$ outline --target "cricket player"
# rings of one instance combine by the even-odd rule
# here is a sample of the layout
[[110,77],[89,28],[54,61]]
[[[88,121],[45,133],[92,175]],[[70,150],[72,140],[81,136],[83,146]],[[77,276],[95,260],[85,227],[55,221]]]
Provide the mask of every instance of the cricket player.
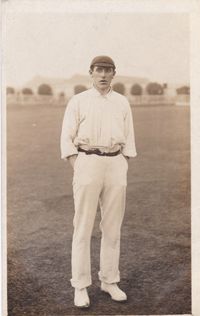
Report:
[[120,250],[120,232],[125,210],[128,163],[129,158],[137,156],[131,108],[126,97],[112,90],[111,83],[116,71],[115,63],[109,56],[97,56],[91,62],[89,72],[93,82],[93,87],[72,97],[67,106],[64,116],[61,135],[61,157],[69,162],[73,168],[73,193],[75,209],[73,223],[74,228],[72,246],[72,256],[71,260],[72,272],[71,285],[75,288],[74,305],[80,308],[89,307],[90,303],[87,288],[92,283],[91,274],[90,249],[91,237],[98,205],[100,205],[101,215],[100,229],[102,234],[101,242],[99,278],[101,282],[101,290],[109,293],[112,299],[116,301],[127,301],[127,295],[116,285],[120,280],[119,262]]

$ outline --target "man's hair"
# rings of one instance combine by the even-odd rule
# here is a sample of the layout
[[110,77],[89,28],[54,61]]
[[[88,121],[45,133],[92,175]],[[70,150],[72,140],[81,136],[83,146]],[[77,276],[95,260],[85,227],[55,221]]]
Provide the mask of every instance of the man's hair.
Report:
[[108,68],[112,68],[113,70],[114,71],[115,71],[115,67],[111,66],[107,67],[108,66],[100,66],[93,64],[95,65],[91,65],[90,67],[90,71],[93,71],[95,66],[97,67]]
[[91,65],[90,68],[91,72],[92,70],[93,72],[95,65]]

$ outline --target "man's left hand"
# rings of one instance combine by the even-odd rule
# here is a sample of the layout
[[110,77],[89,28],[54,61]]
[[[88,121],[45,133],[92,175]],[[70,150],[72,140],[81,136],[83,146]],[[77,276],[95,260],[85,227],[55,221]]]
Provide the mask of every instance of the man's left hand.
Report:
[[128,163],[129,160],[129,157],[124,155],[124,156]]

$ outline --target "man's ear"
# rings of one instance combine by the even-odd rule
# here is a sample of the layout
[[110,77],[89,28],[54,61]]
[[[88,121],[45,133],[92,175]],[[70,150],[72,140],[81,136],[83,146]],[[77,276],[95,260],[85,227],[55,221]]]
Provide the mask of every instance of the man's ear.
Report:
[[92,74],[92,70],[90,68],[89,73],[91,76]]

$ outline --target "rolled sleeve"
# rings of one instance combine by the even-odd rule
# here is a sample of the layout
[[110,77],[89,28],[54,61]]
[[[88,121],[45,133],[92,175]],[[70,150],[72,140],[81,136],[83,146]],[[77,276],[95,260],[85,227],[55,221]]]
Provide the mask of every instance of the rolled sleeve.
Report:
[[127,111],[125,119],[125,137],[126,141],[125,144],[122,149],[122,152],[124,156],[132,157],[136,157],[137,155],[135,140],[135,136],[133,122],[132,112],[129,103],[127,105]]
[[76,100],[73,96],[72,99],[69,101],[67,106],[65,112],[63,120],[61,135],[60,143],[61,151],[61,158],[64,159],[72,155],[78,154],[78,152],[77,148],[74,144],[74,140],[76,136],[78,128],[78,105]]

